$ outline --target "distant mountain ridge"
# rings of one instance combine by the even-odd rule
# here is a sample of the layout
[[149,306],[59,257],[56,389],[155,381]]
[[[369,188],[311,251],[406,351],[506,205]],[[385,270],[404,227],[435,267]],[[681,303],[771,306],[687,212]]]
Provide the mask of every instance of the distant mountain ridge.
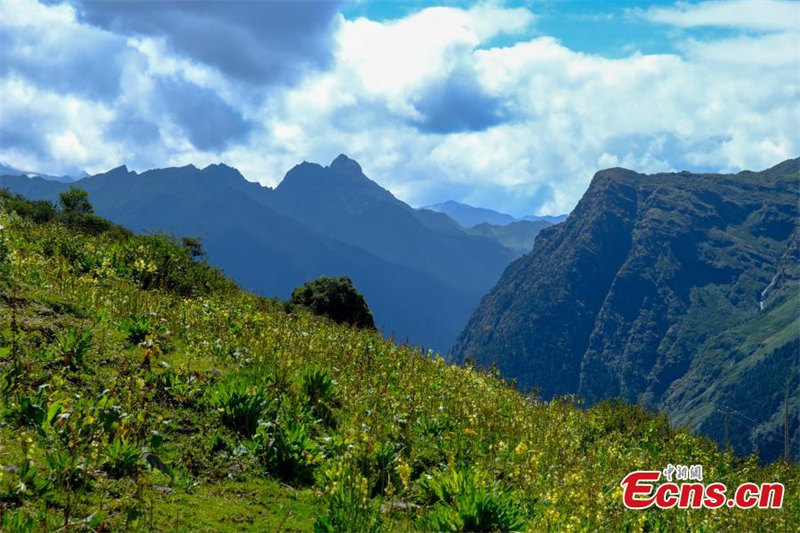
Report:
[[505,246],[518,251],[520,256],[524,255],[531,251],[536,238],[541,230],[552,225],[552,223],[545,220],[539,220],[535,221],[527,220],[522,220],[499,226],[486,223],[482,223],[466,229],[467,233],[485,236],[496,240]]
[[484,223],[497,226],[504,226],[515,222],[524,221],[531,221],[535,222],[544,221],[550,224],[556,224],[561,222],[566,219],[567,215],[545,216],[530,215],[520,218],[516,218],[510,215],[489,209],[480,207],[476,207],[451,200],[427,206],[420,208],[446,214],[465,228],[470,228]]
[[3,163],[0,163],[0,175],[7,175],[36,176],[52,181],[64,182],[65,183],[73,182],[84,177],[88,176],[88,174],[84,172],[79,176],[72,176],[66,175],[58,176],[43,174],[38,172],[21,170]]
[[[749,452],[757,446],[766,458],[782,453],[783,397],[789,393],[792,413],[800,411],[800,222],[798,218],[800,159],[792,159],[765,171],[723,175],[682,173],[645,175],[619,168],[600,171],[566,222],[542,230],[531,253],[513,262],[490,293],[484,297],[455,343],[453,353],[456,359],[496,365],[505,376],[516,379],[521,387],[538,387],[545,397],[577,392],[591,401],[618,396],[668,411],[676,423],[687,424],[722,441],[725,421],[719,410],[732,409],[755,422],[732,433],[731,441],[738,452]],[[800,434],[797,416],[789,429],[796,439]]]
[[[445,215],[412,208],[365,176],[358,163],[341,154],[327,167],[305,161],[291,169],[275,190],[248,181],[234,168],[221,164],[199,169],[192,165],[135,173],[123,166],[74,183],[88,192],[98,214],[139,232],[158,231],[202,237],[212,263],[221,267],[245,288],[267,296],[288,297],[292,289],[320,275],[349,276],[366,298],[383,333],[445,352],[480,298],[493,285],[509,262],[525,251],[504,245],[493,236],[470,234]],[[30,198],[55,200],[69,185],[34,177],[2,176],[0,186]]]

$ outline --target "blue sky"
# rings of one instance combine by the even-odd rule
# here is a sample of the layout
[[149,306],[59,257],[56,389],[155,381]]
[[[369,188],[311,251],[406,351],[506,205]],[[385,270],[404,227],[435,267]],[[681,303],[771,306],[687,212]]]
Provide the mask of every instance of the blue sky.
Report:
[[0,5],[0,164],[52,174],[99,172],[123,163],[136,170],[191,163],[200,166],[221,161],[239,168],[248,179],[272,186],[294,165],[306,159],[326,164],[341,152],[357,159],[370,177],[413,206],[454,199],[519,215],[566,213],[576,204],[597,169],[621,165],[643,172],[684,170],[729,172],[763,168],[798,155],[800,3],[778,0],[713,0],[702,2],[587,2],[555,0],[520,2],[377,2],[355,1],[287,2],[111,2],[88,0],[9,0]]
[[[557,38],[566,46],[574,50],[614,57],[628,55],[633,47],[647,53],[668,53],[675,52],[673,41],[669,35],[671,29],[662,25],[645,21],[629,14],[632,9],[662,5],[669,6],[675,2],[660,0],[636,3],[628,1],[610,2],[579,0],[559,0],[555,1],[504,2],[504,6],[528,8],[539,16],[536,26],[526,33],[527,38],[539,35],[551,35]],[[374,20],[385,21],[404,17],[425,7],[440,5],[467,8],[475,2],[457,1],[440,3],[410,1],[400,2],[379,1],[355,3],[345,6],[342,12],[348,18],[364,17]],[[500,36],[484,46],[508,45],[518,40],[519,36],[512,37]]]

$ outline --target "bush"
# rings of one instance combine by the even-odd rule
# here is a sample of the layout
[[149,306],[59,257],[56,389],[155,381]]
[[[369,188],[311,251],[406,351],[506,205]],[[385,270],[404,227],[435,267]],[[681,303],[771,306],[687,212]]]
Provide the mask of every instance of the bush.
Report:
[[212,267],[205,260],[199,260],[193,255],[195,251],[178,243],[175,238],[165,235],[136,236],[120,247],[116,256],[116,266],[145,290],[164,289],[185,296],[209,293],[218,290],[232,289],[236,285],[225,278],[221,271]]
[[94,212],[93,207],[89,200],[88,194],[85,190],[72,186],[67,190],[61,192],[59,196],[59,202],[62,208],[65,213],[90,214]]
[[27,396],[17,394],[15,403],[5,411],[5,417],[10,420],[21,426],[26,426],[32,428],[40,428],[45,420],[47,412],[47,398],[44,393],[44,389],[40,388],[34,394]]
[[56,334],[55,343],[58,354],[62,359],[65,367],[73,369],[82,366],[84,358],[93,345],[92,334],[91,330],[87,330],[81,331],[75,328],[68,328],[61,331]]
[[47,453],[45,459],[50,471],[50,475],[56,487],[68,490],[75,490],[83,485],[85,481],[87,466],[87,460],[76,454],[61,450],[57,450],[52,453]]
[[355,288],[349,278],[345,277],[332,278],[328,277],[321,277],[316,280],[311,281],[296,289],[292,293],[291,303],[305,307],[311,310],[314,314],[327,317],[338,323],[345,324],[361,328],[374,329],[375,325],[372,315],[363,296]]
[[335,418],[332,410],[340,405],[337,395],[336,386],[328,370],[313,366],[306,369],[302,377],[302,387],[313,416],[321,420],[323,424],[329,427],[335,427]]
[[212,393],[211,405],[221,412],[223,425],[247,438],[251,438],[256,432],[262,414],[267,405],[268,400],[265,392],[251,383],[241,378],[233,378],[217,385]]
[[326,487],[324,497],[326,508],[326,514],[319,516],[314,525],[315,532],[326,533],[345,531],[369,532],[381,530],[382,522],[380,514],[380,502],[370,498],[369,484],[366,478],[362,476],[354,466],[346,461],[340,461],[335,463],[329,468],[322,470],[318,481],[320,486]]
[[43,223],[54,219],[57,213],[55,206],[51,202],[44,200],[28,200],[19,195],[11,193],[5,189],[0,189],[0,202],[5,210],[12,212],[16,212],[20,217],[31,220],[37,223]]
[[525,513],[522,506],[509,491],[502,489],[497,482],[485,474],[476,473],[471,470],[448,469],[443,471],[436,471],[430,476],[425,476],[420,482],[422,497],[427,503],[436,503],[430,512],[420,520],[420,525],[427,529],[438,531],[521,531],[525,529]]
[[0,531],[6,531],[10,533],[31,533],[37,530],[35,528],[36,525],[34,519],[26,515],[23,509],[18,509],[13,514],[9,511],[1,515],[0,522]]
[[313,483],[315,469],[322,459],[321,449],[311,437],[308,423],[304,420],[293,417],[286,417],[281,422],[269,424],[260,430],[257,452],[265,467],[269,473],[278,477],[286,482],[304,485]]
[[400,479],[394,479],[395,465],[400,456],[400,446],[392,441],[379,441],[376,445],[355,454],[355,461],[362,475],[370,481],[369,492],[371,496],[378,496],[394,490],[399,484]]
[[[49,480],[42,476],[40,471],[30,459],[26,457],[18,466],[15,472],[10,476],[5,476],[0,485],[0,510],[4,509],[4,503],[19,504],[24,499],[41,497],[52,490],[52,485]],[[0,529],[0,531],[5,531],[5,529]]]
[[143,464],[141,447],[136,443],[125,439],[117,435],[109,445],[105,453],[107,460],[104,466],[105,470],[114,477],[121,477],[133,475],[137,470]]
[[191,237],[185,236],[180,239],[181,243],[183,247],[189,254],[192,258],[204,257],[207,255],[202,243],[202,239],[195,237]]
[[147,315],[139,315],[131,313],[127,319],[123,319],[120,323],[119,326],[122,331],[126,333],[127,340],[134,346],[138,345],[145,341],[151,329],[151,318]]

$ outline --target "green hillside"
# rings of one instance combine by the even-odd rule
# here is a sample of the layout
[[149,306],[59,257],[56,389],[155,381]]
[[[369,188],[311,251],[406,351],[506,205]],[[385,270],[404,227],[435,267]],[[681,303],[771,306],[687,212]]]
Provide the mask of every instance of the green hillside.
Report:
[[[195,256],[196,243],[134,234],[87,214],[55,212],[50,206],[0,194],[0,531],[171,531],[554,530],[669,530],[796,531],[800,526],[800,468],[779,463],[760,468],[756,461],[717,452],[714,442],[671,428],[666,418],[624,404],[602,403],[585,410],[568,398],[546,402],[522,395],[495,375],[445,364],[444,359],[384,340],[377,333],[340,326],[291,306],[245,293]],[[787,491],[783,510],[627,511],[622,507],[620,481],[631,470],[664,468],[668,464],[703,464],[706,482],[784,482]]]

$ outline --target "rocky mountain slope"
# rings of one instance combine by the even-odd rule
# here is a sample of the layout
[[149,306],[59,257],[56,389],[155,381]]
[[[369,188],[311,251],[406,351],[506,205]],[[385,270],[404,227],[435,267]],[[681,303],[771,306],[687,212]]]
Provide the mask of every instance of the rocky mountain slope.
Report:
[[[736,451],[748,452],[757,447],[768,457],[782,452],[783,402],[787,393],[794,413],[800,411],[799,379],[800,297],[798,245],[798,158],[764,171],[722,175],[680,173],[645,175],[618,168],[601,171],[565,223],[542,230],[532,252],[509,266],[494,289],[482,300],[452,349],[456,359],[496,365],[503,374],[516,380],[521,387],[538,387],[545,397],[576,392],[591,400],[620,396],[653,407],[665,407],[675,420],[723,440],[725,410],[737,410],[730,436]],[[794,439],[800,438],[796,416],[790,426]]]

